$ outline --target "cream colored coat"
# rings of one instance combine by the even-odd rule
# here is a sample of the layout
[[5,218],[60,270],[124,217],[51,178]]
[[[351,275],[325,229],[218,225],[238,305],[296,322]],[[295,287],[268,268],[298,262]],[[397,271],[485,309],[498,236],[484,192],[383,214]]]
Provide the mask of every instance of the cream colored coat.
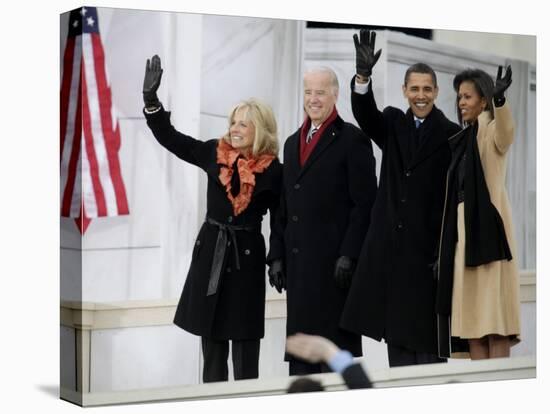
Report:
[[489,112],[483,112],[478,118],[478,128],[477,139],[482,166],[491,200],[502,218],[513,259],[511,261],[503,260],[476,267],[465,267],[464,205],[460,203],[458,213],[458,240],[455,256],[451,323],[451,335],[463,338],[480,338],[488,334],[510,335],[518,337],[511,344],[519,342],[520,327],[519,274],[516,259],[516,249],[510,204],[505,186],[507,152],[514,139],[514,124],[509,106],[506,104],[499,108],[495,108],[495,120],[491,119]]

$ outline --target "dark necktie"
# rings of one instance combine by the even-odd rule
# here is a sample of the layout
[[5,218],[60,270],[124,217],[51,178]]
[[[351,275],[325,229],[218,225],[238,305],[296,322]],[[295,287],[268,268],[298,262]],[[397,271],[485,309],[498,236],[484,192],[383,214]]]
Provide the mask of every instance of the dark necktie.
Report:
[[415,129],[413,135],[413,140],[411,144],[412,148],[411,149],[411,155],[414,155],[417,151],[420,146],[421,142],[421,140],[419,128],[422,122],[421,123],[420,119],[416,119],[414,120],[415,124]]
[[311,129],[306,138],[306,144],[309,144],[311,142],[313,135],[317,132],[318,128],[314,127],[315,128]]

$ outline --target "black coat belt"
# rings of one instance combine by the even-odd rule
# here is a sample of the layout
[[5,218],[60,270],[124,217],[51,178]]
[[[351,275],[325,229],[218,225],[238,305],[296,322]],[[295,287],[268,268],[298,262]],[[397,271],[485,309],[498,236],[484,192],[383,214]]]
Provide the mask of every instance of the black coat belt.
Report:
[[238,248],[237,244],[236,231],[240,231],[261,232],[261,226],[259,223],[254,225],[232,225],[219,222],[209,217],[205,217],[207,223],[218,227],[218,234],[213,257],[208,286],[207,295],[208,296],[215,294],[218,286],[221,273],[225,258],[228,243],[228,239],[230,236],[232,242],[235,258],[236,268],[240,271],[240,264]]

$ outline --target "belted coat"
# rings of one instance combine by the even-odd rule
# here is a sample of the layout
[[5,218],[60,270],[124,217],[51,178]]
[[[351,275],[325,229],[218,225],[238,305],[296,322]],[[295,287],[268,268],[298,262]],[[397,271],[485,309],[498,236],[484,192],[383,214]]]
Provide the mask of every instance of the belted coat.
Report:
[[[237,340],[258,339],[264,336],[266,248],[261,229],[261,220],[270,208],[273,218],[280,196],[282,167],[276,157],[264,171],[255,175],[255,184],[250,203],[244,211],[236,216],[220,178],[220,166],[217,162],[218,139],[201,141],[176,131],[170,121],[170,113],[162,110],[152,114],[145,113],[148,125],[160,144],[181,159],[202,169],[207,175],[207,219],[201,227],[196,240],[189,270],[174,319],[176,325],[193,334],[214,339],[226,339]],[[216,262],[219,266],[219,281],[214,293],[209,292],[212,268]],[[224,247],[217,241],[220,237]]]

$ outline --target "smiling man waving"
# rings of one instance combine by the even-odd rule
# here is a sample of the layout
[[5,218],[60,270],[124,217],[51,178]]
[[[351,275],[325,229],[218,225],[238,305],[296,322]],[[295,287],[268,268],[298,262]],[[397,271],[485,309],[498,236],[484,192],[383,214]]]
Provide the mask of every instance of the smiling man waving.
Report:
[[444,199],[446,173],[450,160],[450,152],[447,139],[461,129],[458,125],[450,121],[433,105],[438,93],[436,74],[432,68],[422,63],[413,64],[406,72],[402,91],[410,106],[406,113],[395,107],[388,107],[381,111],[377,108],[372,89],[372,70],[382,51],[374,52],[375,33],[361,29],[360,38],[354,35],[356,51],[356,75],[352,81],[352,111],[360,127],[378,146],[382,152],[379,189],[372,213],[371,222],[359,259],[341,321],[341,328],[387,342],[390,366],[445,362],[438,357],[435,304],[436,282],[432,271],[435,263]]

